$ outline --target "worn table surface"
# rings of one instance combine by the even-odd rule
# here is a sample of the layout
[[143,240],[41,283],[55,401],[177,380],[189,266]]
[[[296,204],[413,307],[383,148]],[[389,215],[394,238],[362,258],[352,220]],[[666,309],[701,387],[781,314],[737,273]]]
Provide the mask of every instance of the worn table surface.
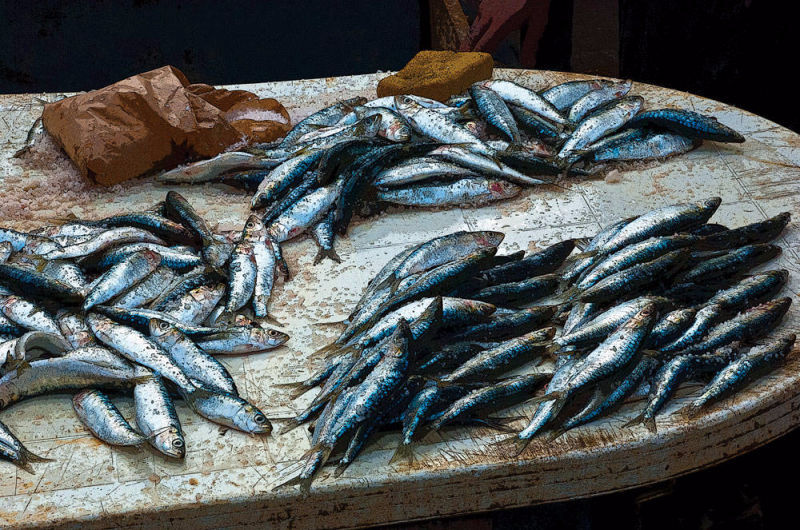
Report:
[[[360,526],[490,510],[595,495],[659,481],[723,461],[782,435],[800,422],[800,356],[794,355],[786,365],[692,422],[673,414],[696,387],[683,389],[658,420],[658,435],[641,428],[620,429],[634,411],[630,405],[612,417],[581,427],[550,443],[535,440],[519,458],[487,445],[501,435],[476,429],[454,429],[425,439],[413,464],[387,464],[397,442],[396,434],[381,435],[342,477],[334,480],[326,468],[306,498],[296,489],[270,491],[309,445],[309,434],[301,428],[282,436],[254,437],[231,431],[224,434],[179,403],[188,450],[185,462],[170,461],[147,449],[112,448],[92,438],[75,417],[67,395],[36,398],[0,412],[1,418],[33,452],[54,459],[31,475],[0,461],[0,527],[60,524],[79,526],[191,526],[195,528],[256,524],[303,528]],[[760,117],[707,99],[647,85],[636,85],[633,92],[644,96],[648,106],[672,106],[710,113],[747,136],[744,145],[706,144],[691,153],[666,161],[621,169],[619,183],[596,180],[528,190],[514,200],[483,208],[442,211],[392,210],[376,218],[357,221],[337,246],[344,263],[311,264],[315,249],[308,239],[288,244],[285,252],[296,277],[275,291],[274,314],[293,334],[287,346],[271,353],[223,359],[243,393],[273,418],[289,416],[310,400],[311,394],[293,402],[278,384],[299,380],[313,368],[307,355],[335,335],[336,330],[312,324],[346,315],[371,276],[406,245],[462,229],[498,229],[507,233],[504,250],[532,250],[564,238],[589,236],[611,221],[669,203],[721,196],[724,202],[712,221],[736,226],[789,210],[800,216],[800,136]],[[66,160],[44,141],[25,160],[10,160],[40,109],[39,101],[56,95],[0,95],[0,189],[4,195],[23,186],[30,201],[3,218],[3,225],[35,226],[66,211],[90,217],[149,206],[170,189],[145,179],[107,190],[96,190],[78,179]],[[239,86],[284,101],[295,119],[338,99],[360,95],[372,97],[380,74]],[[247,213],[247,195],[220,185],[180,189],[208,218],[224,228],[240,228]],[[792,271],[786,297],[798,291],[799,226],[795,219],[781,239],[785,252],[776,265]],[[538,88],[577,77],[571,74],[497,69],[496,75]],[[798,330],[798,307],[795,303],[783,327]],[[128,418],[133,414],[130,399],[119,399],[120,408]]]

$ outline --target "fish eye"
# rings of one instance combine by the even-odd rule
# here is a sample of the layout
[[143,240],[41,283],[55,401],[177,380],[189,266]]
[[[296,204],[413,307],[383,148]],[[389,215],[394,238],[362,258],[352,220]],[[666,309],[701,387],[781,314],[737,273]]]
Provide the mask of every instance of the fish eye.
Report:
[[278,332],[276,330],[272,329],[271,328],[268,332],[268,335],[273,337],[278,335]]
[[160,323],[159,321],[159,328],[163,330],[165,330],[169,328],[169,324],[165,321],[161,321]]
[[254,421],[259,424],[264,424],[266,421],[266,417],[262,414],[259,413],[254,416]]
[[252,221],[248,221],[245,226],[247,227],[245,228],[253,228],[255,225],[256,224]]
[[183,440],[179,439],[174,439],[172,442],[172,446],[179,449],[184,447],[184,443]]

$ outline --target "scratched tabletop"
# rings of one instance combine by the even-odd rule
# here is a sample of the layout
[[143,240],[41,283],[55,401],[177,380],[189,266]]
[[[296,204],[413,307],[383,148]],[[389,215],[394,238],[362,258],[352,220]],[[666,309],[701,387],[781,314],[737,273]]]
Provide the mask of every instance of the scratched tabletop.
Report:
[[[769,442],[794,428],[800,420],[800,355],[794,354],[786,364],[692,421],[673,413],[700,387],[684,386],[659,417],[657,435],[639,427],[622,429],[641,402],[549,442],[535,439],[519,457],[493,442],[506,435],[475,428],[453,428],[424,438],[413,463],[388,463],[399,438],[396,433],[382,433],[341,477],[335,479],[326,467],[305,497],[297,487],[272,492],[310,446],[308,430],[299,428],[284,435],[256,437],[233,431],[224,432],[177,403],[188,447],[185,461],[171,461],[147,448],[113,448],[94,439],[76,418],[68,395],[42,396],[0,411],[0,419],[35,453],[54,460],[36,466],[35,476],[0,461],[0,527],[55,525],[70,527],[176,527],[265,526],[305,528],[364,526],[478,512],[590,496],[648,484],[710,466]],[[244,395],[272,418],[285,418],[304,408],[314,392],[293,401],[279,384],[297,381],[314,370],[309,354],[336,336],[337,329],[314,324],[346,316],[373,274],[405,246],[458,230],[500,230],[507,234],[500,251],[534,250],[566,238],[591,236],[609,222],[667,204],[720,196],[724,202],[711,221],[737,227],[789,210],[795,218],[779,240],[785,252],[768,266],[787,268],[791,273],[784,297],[800,290],[800,136],[768,120],[718,102],[649,85],[635,84],[632,92],[644,96],[648,108],[668,106],[709,113],[746,136],[745,144],[705,144],[690,153],[669,160],[623,167],[614,178],[563,182],[564,187],[546,186],[526,190],[515,199],[477,209],[423,210],[392,209],[374,218],[356,220],[336,245],[342,264],[326,261],[313,267],[314,243],[306,239],[286,244],[285,254],[295,278],[277,287],[270,307],[292,337],[285,347],[264,354],[222,358]],[[91,218],[149,207],[171,189],[178,189],[219,229],[240,229],[248,212],[248,194],[220,185],[168,187],[144,178],[109,189],[96,189],[83,180],[45,134],[23,158],[12,159],[45,101],[52,101],[66,94],[0,95],[0,196],[4,197],[2,225],[29,229],[67,213]],[[319,107],[359,94],[374,99],[377,81],[386,74],[381,74],[236,86],[283,101],[295,122]],[[495,70],[495,75],[538,89],[581,76],[543,71]],[[782,327],[798,332],[798,303],[794,304]],[[115,400],[126,417],[134,415],[130,398]],[[506,412],[510,417],[531,414],[524,405]]]

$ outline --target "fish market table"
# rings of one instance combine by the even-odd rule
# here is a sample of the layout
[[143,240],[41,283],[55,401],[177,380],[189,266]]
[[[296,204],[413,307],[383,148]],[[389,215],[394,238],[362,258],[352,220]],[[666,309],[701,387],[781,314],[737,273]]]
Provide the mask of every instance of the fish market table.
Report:
[[[305,496],[297,487],[272,491],[310,445],[307,428],[261,438],[221,429],[191,413],[182,402],[177,403],[188,447],[185,461],[171,461],[146,448],[113,448],[94,439],[76,418],[68,395],[42,396],[0,411],[0,417],[31,451],[53,460],[36,466],[36,476],[0,461],[0,527],[59,525],[70,527],[178,527],[206,528],[254,525],[307,528],[364,526],[472,513],[592,496],[653,483],[720,463],[781,436],[800,423],[800,356],[793,354],[783,366],[693,420],[672,413],[685,405],[692,388],[683,388],[659,418],[657,435],[641,427],[621,428],[636,413],[631,406],[550,442],[536,438],[519,457],[491,443],[503,437],[494,431],[460,428],[426,436],[413,463],[388,463],[399,438],[395,432],[380,436],[339,479],[326,467]],[[591,236],[607,223],[663,205],[720,196],[723,204],[711,221],[737,227],[788,211],[800,217],[800,136],[774,123],[727,105],[692,95],[636,83],[631,93],[642,95],[650,106],[672,106],[710,114],[747,137],[745,144],[705,144],[683,156],[619,169],[604,179],[563,181],[563,187],[545,186],[528,189],[514,199],[481,208],[426,211],[395,208],[375,218],[356,220],[336,246],[343,263],[325,262],[313,267],[314,245],[308,238],[286,245],[286,258],[296,277],[276,288],[271,309],[293,337],[285,347],[263,354],[222,358],[244,396],[272,418],[290,417],[310,402],[313,392],[294,401],[280,385],[300,380],[315,368],[309,354],[334,338],[337,328],[314,323],[345,317],[374,273],[405,246],[458,230],[499,230],[507,233],[501,251],[534,250],[567,238]],[[48,138],[40,138],[32,151],[18,160],[10,157],[24,144],[28,129],[41,109],[39,101],[59,98],[56,94],[0,95],[0,191],[4,199],[3,226],[30,229],[67,214],[94,217],[149,207],[171,189],[178,189],[219,229],[240,229],[248,213],[249,194],[220,185],[166,186],[145,178],[106,189],[96,189],[85,183]],[[295,122],[316,109],[359,94],[374,99],[377,82],[385,73],[358,76],[236,86],[284,102]],[[791,271],[785,297],[800,290],[800,226],[795,218],[778,242],[785,251],[773,266]],[[573,74],[497,69],[494,76],[538,88],[581,77]],[[781,328],[798,332],[798,306],[795,302]],[[125,417],[132,417],[131,399],[116,400]],[[524,406],[508,412],[513,416],[532,412]]]

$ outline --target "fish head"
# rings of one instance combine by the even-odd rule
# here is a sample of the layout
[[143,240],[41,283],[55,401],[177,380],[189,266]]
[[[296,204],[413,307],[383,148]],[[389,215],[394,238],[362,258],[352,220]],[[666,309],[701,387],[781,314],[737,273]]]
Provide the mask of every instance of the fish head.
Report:
[[782,269],[777,271],[772,271],[773,275],[774,274],[778,277],[782,284],[784,284],[788,282],[789,276],[789,271],[786,269]]
[[503,241],[505,234],[498,231],[480,231],[478,232],[473,232],[473,236],[476,243],[481,247],[497,247]]
[[289,340],[289,335],[273,328],[263,327],[255,327],[251,329],[251,336],[253,343],[261,347],[262,350],[273,349],[283,344]]
[[186,451],[185,442],[182,434],[178,428],[171,426],[158,432],[151,437],[150,442],[161,452],[171,457],[178,459],[183,459]]
[[222,267],[228,260],[232,250],[232,246],[221,242],[215,241],[204,247],[202,253],[204,260],[213,267]]
[[696,203],[698,207],[704,210],[710,210],[715,211],[720,205],[722,200],[721,197],[712,197]]
[[270,434],[272,430],[272,426],[267,417],[256,407],[249,403],[245,403],[236,413],[232,419],[234,425],[245,432],[253,434]]
[[412,132],[410,126],[401,120],[396,120],[384,129],[383,136],[392,141],[399,142],[405,142],[410,140]]
[[396,109],[400,112],[411,111],[415,111],[421,109],[422,107],[419,103],[407,95],[395,95],[394,98],[394,105]]
[[632,80],[626,80],[618,82],[613,84],[614,92],[615,97],[619,98],[625,96],[631,89],[633,84]]
[[373,137],[377,135],[380,129],[382,119],[380,114],[374,114],[364,118],[357,123],[354,130],[356,135],[362,137]]
[[476,300],[464,299],[463,303],[466,308],[470,313],[474,313],[480,316],[487,316],[495,312],[497,308],[495,305],[489,303]]
[[148,325],[150,334],[160,342],[163,343],[174,344],[179,339],[181,334],[174,325],[165,320],[157,318],[151,318]]
[[262,237],[266,234],[265,230],[266,230],[265,226],[260,216],[256,214],[251,214],[246,221],[242,233],[242,239],[245,239],[262,236]]
[[590,86],[591,90],[597,90],[613,86],[614,81],[598,79],[592,81],[589,86]]
[[555,327],[549,326],[551,327],[546,327],[535,332],[539,338],[540,341],[546,341],[552,339],[555,335],[556,331]]
[[615,105],[624,111],[627,115],[632,116],[639,112],[645,100],[640,96],[629,96],[619,100]]
[[488,180],[488,189],[494,197],[502,198],[506,197],[516,192],[519,188],[518,186],[510,182],[503,180]]

